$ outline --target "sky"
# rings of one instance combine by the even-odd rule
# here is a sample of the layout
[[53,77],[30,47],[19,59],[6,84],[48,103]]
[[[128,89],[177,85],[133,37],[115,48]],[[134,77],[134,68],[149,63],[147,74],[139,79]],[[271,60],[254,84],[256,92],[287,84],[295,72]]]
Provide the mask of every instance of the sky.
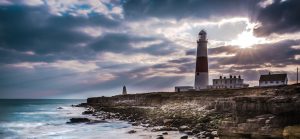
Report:
[[203,29],[208,33],[208,41],[209,79],[211,85],[211,80],[220,76],[239,75],[251,86],[257,86],[260,74],[275,73],[287,73],[290,84],[295,83],[296,77],[296,69],[300,62],[300,0],[294,0],[145,0],[55,0],[0,0],[0,98],[84,98],[96,96],[110,96],[122,93],[122,86],[126,85],[128,93],[136,93],[162,91],[174,91],[174,86],[193,86],[194,82],[196,52],[198,32]]

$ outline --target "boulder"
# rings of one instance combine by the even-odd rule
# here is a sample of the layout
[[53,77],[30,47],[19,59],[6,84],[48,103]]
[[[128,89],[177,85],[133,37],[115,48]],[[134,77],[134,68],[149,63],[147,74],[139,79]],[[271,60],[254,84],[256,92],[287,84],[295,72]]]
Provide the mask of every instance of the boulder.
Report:
[[131,130],[126,133],[132,134],[137,132],[135,130]]
[[157,135],[159,136],[155,139],[163,139],[165,138],[161,135]]
[[88,114],[93,114],[93,111],[89,110],[82,112],[83,115]]
[[181,139],[188,139],[188,137],[189,136],[185,135],[180,138]]
[[66,123],[86,123],[92,121],[90,119],[86,118],[71,118],[69,122]]
[[161,134],[165,135],[168,135],[168,132],[164,132]]
[[211,134],[212,136],[217,137],[218,135],[217,131],[212,131]]

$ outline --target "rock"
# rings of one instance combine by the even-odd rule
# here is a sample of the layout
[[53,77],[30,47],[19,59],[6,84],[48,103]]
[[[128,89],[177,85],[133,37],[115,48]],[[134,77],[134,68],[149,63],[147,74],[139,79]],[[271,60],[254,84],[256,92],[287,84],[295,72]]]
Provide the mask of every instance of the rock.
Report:
[[92,121],[90,119],[86,118],[71,118],[69,122],[66,123],[86,123]]
[[211,134],[212,136],[217,137],[218,135],[217,131],[212,131]]
[[81,113],[85,115],[86,114],[93,114],[93,111],[88,110]]
[[64,109],[62,107],[58,107],[57,109]]
[[164,132],[161,134],[165,135],[168,135],[168,132]]
[[107,123],[107,121],[103,120],[91,120],[86,124],[90,124],[103,123]]
[[151,130],[152,132],[161,131],[177,131],[179,130],[175,127],[168,127],[162,126],[159,126],[155,127]]
[[283,131],[283,135],[285,139],[299,139],[300,137],[300,125],[296,125],[294,126],[289,126],[285,127]]
[[82,104],[74,105],[70,105],[73,107],[87,107],[88,106],[87,103],[80,103]]
[[163,122],[164,125],[171,125],[172,124],[174,120],[172,119],[164,119]]
[[137,132],[135,130],[131,130],[126,133],[132,134]]
[[185,131],[191,129],[187,126],[184,125],[179,127],[179,131]]
[[155,139],[163,139],[165,138],[161,135],[157,135],[159,136]]
[[200,131],[197,129],[193,129],[192,132],[194,134],[198,134]]
[[195,134],[191,131],[185,131],[184,133],[188,135],[193,135]]
[[140,124],[137,122],[132,122],[131,125],[134,126],[138,126]]
[[180,138],[181,139],[188,139],[188,137],[189,136],[185,135]]

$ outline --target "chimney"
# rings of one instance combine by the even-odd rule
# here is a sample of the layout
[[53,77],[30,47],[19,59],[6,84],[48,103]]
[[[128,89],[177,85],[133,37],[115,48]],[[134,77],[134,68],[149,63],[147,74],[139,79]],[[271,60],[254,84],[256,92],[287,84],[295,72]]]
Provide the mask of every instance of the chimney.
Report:
[[220,79],[222,79],[222,76],[220,76]]
[[241,76],[239,74],[238,78],[241,79]]
[[233,77],[236,78],[236,76]]
[[232,75],[230,75],[230,78],[232,78]]

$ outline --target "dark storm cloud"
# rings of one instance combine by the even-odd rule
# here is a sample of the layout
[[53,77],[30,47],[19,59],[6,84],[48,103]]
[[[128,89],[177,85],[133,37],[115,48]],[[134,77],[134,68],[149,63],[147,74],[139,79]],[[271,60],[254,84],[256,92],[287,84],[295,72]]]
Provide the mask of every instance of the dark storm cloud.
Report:
[[261,9],[257,18],[258,21],[262,23],[262,26],[257,28],[255,31],[256,35],[263,36],[268,35],[272,33],[279,33],[277,34],[296,32],[300,30],[300,1],[298,0],[288,0],[282,1],[284,0],[274,0],[274,2],[270,5],[265,8]]
[[157,38],[150,37],[146,37],[134,36],[129,34],[115,33],[108,33],[98,38],[90,44],[89,45],[90,47],[96,51],[111,51],[121,53],[119,52],[126,53],[130,53],[137,52],[134,50],[136,50],[132,45],[132,43],[137,43],[153,41]]
[[173,18],[180,19],[188,17],[207,18],[213,17],[212,16],[216,17],[220,17],[225,18],[223,17],[242,16],[248,16],[251,11],[257,6],[257,0],[127,0],[123,6],[126,17],[132,19],[148,17],[169,18]]
[[[46,7],[29,7],[18,5],[14,5],[10,6],[0,6],[0,41],[1,53],[3,53],[3,57],[1,57],[0,62],[4,63],[28,61],[45,61],[47,62],[59,59],[71,59],[88,58],[92,52],[87,49],[77,46],[81,43],[87,43],[93,39],[89,36],[75,29],[82,27],[89,26],[101,26],[106,28],[110,28],[118,26],[119,22],[109,19],[103,15],[94,15],[89,17],[77,16],[72,16],[67,14],[63,16],[58,16],[52,15],[48,12]],[[37,55],[27,55],[22,52],[32,51]]]
[[[154,36],[151,36],[145,37],[133,35],[121,33],[109,33],[103,35],[96,39],[90,44],[89,45],[92,49],[98,52],[104,52],[108,51],[118,53],[132,54],[135,53],[147,53],[153,55],[167,55],[176,52],[176,48],[179,46],[165,38],[158,38]],[[136,47],[133,45],[139,45],[136,43],[145,43],[153,41],[155,41],[158,40],[162,41],[161,43],[149,45],[149,46],[141,48]]]
[[[56,60],[85,59],[93,59],[97,52],[102,52],[107,51],[119,53],[147,53],[155,55],[162,55],[171,53],[175,51],[174,47],[177,46],[165,38],[158,38],[153,36],[145,37],[136,36],[131,34],[115,33],[107,33],[97,38],[94,38],[77,30],[78,28],[87,27],[101,27],[109,29],[112,29],[120,26],[120,21],[116,21],[99,14],[94,14],[88,17],[82,16],[73,16],[68,14],[61,16],[51,15],[46,7],[41,6],[39,7],[28,7],[20,5],[13,5],[11,6],[0,6],[0,52],[1,54],[0,63],[9,63],[29,61],[30,62],[52,62]],[[153,41],[161,39],[162,43],[149,46],[150,47],[138,49],[133,47],[132,43]],[[35,53],[35,55],[28,55],[23,53],[31,51]],[[81,47],[80,44],[86,44],[88,47]]]
[[48,53],[52,52],[61,51],[79,43],[85,42],[91,39],[90,37],[82,33],[75,31],[76,27],[99,25],[107,27],[112,27],[118,24],[102,15],[94,16],[89,18],[85,17],[78,16],[78,17],[68,15],[64,16],[56,16],[50,15],[45,7],[35,7],[13,6],[1,6],[0,11],[0,24],[1,28],[0,41],[1,47],[3,47],[22,51],[26,51],[30,50],[39,53]]

